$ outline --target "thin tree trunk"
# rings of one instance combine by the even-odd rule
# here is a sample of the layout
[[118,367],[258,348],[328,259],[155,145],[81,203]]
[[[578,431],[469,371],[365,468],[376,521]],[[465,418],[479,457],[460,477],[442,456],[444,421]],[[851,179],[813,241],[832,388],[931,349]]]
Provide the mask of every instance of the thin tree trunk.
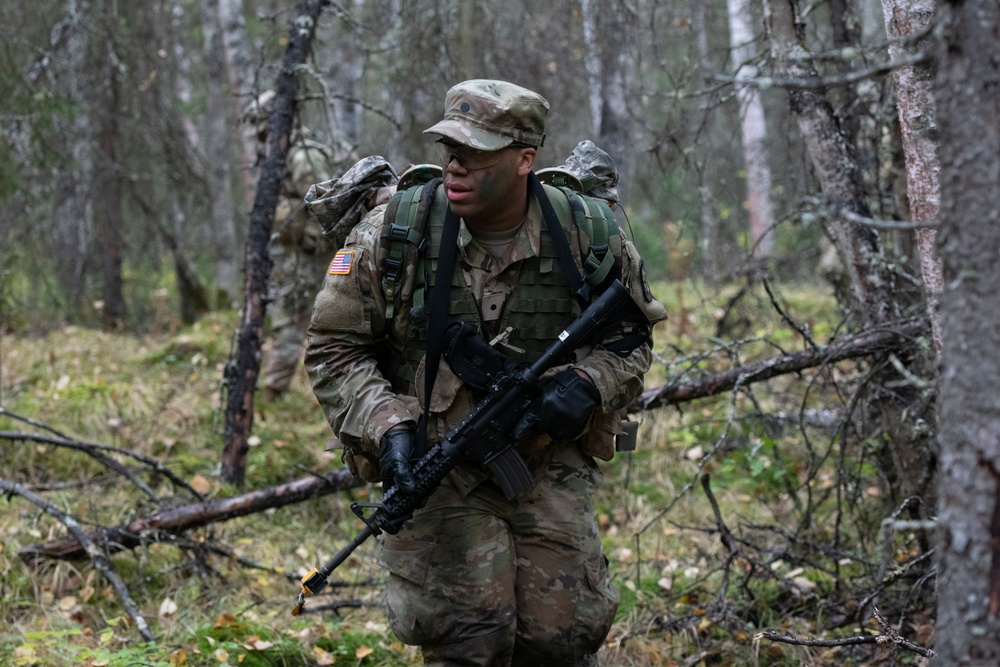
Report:
[[[247,36],[242,0],[218,0],[218,17],[221,28],[224,60],[229,93],[230,107],[229,118],[238,118],[241,111],[241,102],[247,102],[246,93],[263,93],[256,78]],[[248,211],[252,205],[254,183],[253,169],[256,159],[257,140],[247,132],[239,132],[235,147],[238,153],[239,174],[245,205]]]
[[93,211],[90,187],[93,176],[92,129],[90,116],[82,107],[91,92],[85,77],[87,61],[87,35],[83,27],[84,10],[82,0],[67,0],[65,14],[59,28],[51,31],[55,39],[51,46],[61,57],[53,59],[53,69],[57,83],[67,97],[81,107],[65,118],[57,116],[54,120],[55,134],[65,145],[71,168],[59,170],[55,186],[60,195],[55,200],[53,210],[56,250],[59,260],[56,264],[56,274],[63,289],[68,296],[70,320],[80,315],[84,295],[86,259],[93,240]]
[[601,108],[598,138],[595,143],[607,152],[615,161],[619,175],[618,195],[623,206],[627,205],[631,176],[632,137],[629,110],[633,96],[631,91],[635,67],[636,27],[637,19],[634,8],[627,3],[605,3],[598,17],[599,33],[605,37],[600,43],[604,56],[601,72]]
[[[771,172],[768,164],[766,144],[767,131],[763,107],[758,89],[754,86],[736,84],[736,97],[739,104],[739,115],[746,175],[747,201],[750,236],[754,257],[760,258],[769,257],[773,251],[773,237],[774,215],[771,200]],[[732,58],[736,77],[753,79],[757,76],[757,69],[753,62],[756,57],[750,7],[750,0],[727,0]]]
[[94,181],[94,203],[97,240],[95,251],[102,268],[103,283],[102,294],[103,298],[102,319],[103,328],[108,331],[120,330],[125,326],[126,308],[123,290],[122,265],[123,241],[122,237],[124,177],[119,159],[121,83],[119,69],[120,63],[117,51],[118,18],[116,0],[105,0],[102,4],[103,38],[101,65],[102,80],[98,93],[97,114],[99,162]]
[[218,0],[202,0],[201,11],[203,38],[204,63],[207,79],[206,103],[205,152],[212,192],[210,210],[214,244],[216,285],[218,292],[218,305],[228,307],[236,302],[238,296],[239,268],[236,257],[237,251],[236,213],[232,186],[230,139],[232,135],[231,104],[226,94],[227,86],[222,35],[218,22]]
[[[832,208],[829,230],[849,276],[850,295],[847,303],[863,328],[888,324],[901,318],[901,308],[890,263],[885,258],[880,238],[875,229],[846,219],[843,212],[870,218],[861,181],[860,170],[847,145],[831,104],[819,88],[793,88],[788,91],[790,104],[804,139],[811,163],[823,193]],[[879,429],[876,438],[884,438],[893,465],[885,470],[893,493],[920,497],[924,502],[916,510],[926,517],[933,505],[934,444],[925,425],[929,401],[923,388],[901,382],[888,356],[873,362],[880,370],[875,377],[876,386],[900,385],[892,391],[874,391],[867,407]],[[807,79],[817,76],[796,27],[794,2],[790,0],[764,0],[765,16],[777,75],[782,78]],[[918,356],[907,360],[912,366],[910,373],[918,376],[928,374],[921,366],[922,359]]]
[[[937,223],[940,201],[939,165],[935,135],[938,130],[932,76],[928,66],[907,66],[893,70],[893,81],[898,108],[907,175],[907,191],[911,220],[920,223]],[[910,41],[903,41],[929,29],[936,10],[936,0],[882,0],[886,32],[890,40],[889,53],[893,60],[901,60],[928,46],[927,39],[915,44]],[[915,231],[916,244],[936,352],[940,354],[942,342],[938,312],[943,285],[942,264],[936,253],[936,233],[934,229],[920,228]]]
[[292,24],[289,39],[275,87],[276,94],[268,124],[267,142],[259,180],[257,184],[246,246],[244,297],[240,328],[237,332],[236,347],[225,372],[224,382],[227,390],[227,401],[225,417],[225,445],[222,457],[221,477],[227,482],[242,484],[245,474],[249,435],[252,431],[254,396],[260,368],[267,283],[272,267],[268,246],[291,134],[299,87],[296,69],[309,56],[318,18],[327,0],[302,0]]
[[592,131],[597,134],[601,128],[602,104],[602,56],[599,42],[597,38],[597,19],[593,0],[581,0],[580,4],[584,42],[584,62],[588,85],[587,87],[589,108],[591,112]]
[[1000,5],[994,0],[942,2],[944,44],[939,48],[936,99],[940,129],[941,198],[938,249],[943,262],[944,285],[941,302],[942,348],[939,439],[941,454],[938,512],[938,604],[936,646],[941,666],[963,667],[1000,664],[1000,402],[996,399],[1000,372],[1000,262],[996,261],[1000,238],[1000,211],[997,204],[1000,181],[1000,74],[997,64],[997,36],[1000,32]]
[[[700,222],[699,247],[702,264],[702,274],[708,285],[714,285],[719,277],[719,259],[720,217],[716,205],[715,184],[717,171],[711,143],[713,132],[715,113],[705,118],[705,131],[702,135],[708,146],[707,157],[701,166],[699,191],[700,201]],[[711,60],[709,44],[709,3],[697,3],[694,9],[694,27],[701,79],[708,87],[710,78],[718,69]]]

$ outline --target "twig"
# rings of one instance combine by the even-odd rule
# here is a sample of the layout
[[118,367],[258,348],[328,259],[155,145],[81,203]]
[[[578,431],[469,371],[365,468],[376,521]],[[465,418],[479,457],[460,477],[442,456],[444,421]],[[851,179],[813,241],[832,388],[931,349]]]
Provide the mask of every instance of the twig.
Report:
[[72,438],[44,424],[30,418],[19,415],[0,407],[0,415],[4,415],[16,420],[41,428],[53,434],[51,437],[35,433],[0,431],[0,439],[31,441],[46,444],[82,451],[89,454],[93,451],[99,451],[108,452],[134,459],[149,466],[152,470],[165,476],[176,486],[186,490],[199,500],[204,500],[204,496],[192,488],[189,484],[174,473],[158,459],[135,452],[131,450],[95,443],[86,442]]
[[[326,476],[316,476],[209,502],[194,503],[170,509],[114,527],[102,527],[90,537],[106,542],[110,551],[115,552],[139,546],[143,540],[173,540],[173,535],[213,523],[251,514],[267,509],[280,507],[361,485],[347,470],[337,470]],[[39,544],[22,547],[20,553],[22,558],[44,557],[72,560],[83,556],[81,544],[70,536]]]
[[865,635],[832,640],[808,639],[779,634],[773,631],[765,631],[755,634],[753,640],[754,646],[757,647],[762,639],[794,645],[818,647],[831,647],[874,644],[876,645],[893,644],[914,652],[925,657],[936,657],[936,652],[930,649],[925,648],[907,640],[894,631],[879,613],[877,609],[873,607],[873,612],[883,633],[876,635]]
[[84,548],[94,567],[109,581],[121,600],[124,608],[134,622],[141,636],[148,642],[155,643],[155,638],[124,583],[111,566],[104,554],[88,537],[74,518],[63,512],[44,499],[18,483],[0,478],[0,488],[6,492],[17,494],[35,505],[62,523]]

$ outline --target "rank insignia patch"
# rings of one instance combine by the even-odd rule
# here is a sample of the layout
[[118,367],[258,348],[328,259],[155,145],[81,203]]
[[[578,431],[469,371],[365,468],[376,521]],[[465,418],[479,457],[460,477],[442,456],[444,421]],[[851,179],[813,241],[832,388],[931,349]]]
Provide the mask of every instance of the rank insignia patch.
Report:
[[328,273],[334,275],[348,275],[351,270],[354,252],[352,251],[339,251],[336,254],[329,267]]

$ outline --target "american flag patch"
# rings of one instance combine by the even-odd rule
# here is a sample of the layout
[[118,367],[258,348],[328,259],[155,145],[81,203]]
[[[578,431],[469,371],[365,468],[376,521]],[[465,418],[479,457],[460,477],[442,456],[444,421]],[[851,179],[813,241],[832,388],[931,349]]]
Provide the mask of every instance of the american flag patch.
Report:
[[334,275],[348,275],[351,270],[354,252],[352,251],[339,251],[336,254],[329,267],[328,273]]

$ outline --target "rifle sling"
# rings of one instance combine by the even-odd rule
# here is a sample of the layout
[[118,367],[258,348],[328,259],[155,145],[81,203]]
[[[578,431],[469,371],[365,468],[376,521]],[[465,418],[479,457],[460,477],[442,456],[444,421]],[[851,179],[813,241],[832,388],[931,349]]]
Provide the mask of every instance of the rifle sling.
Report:
[[427,450],[427,422],[429,418],[431,397],[445,340],[445,332],[448,322],[451,283],[454,270],[460,221],[449,205],[446,212],[434,282],[430,296],[430,309],[428,315],[428,334],[425,363],[424,404],[418,424],[414,456],[418,458]]

